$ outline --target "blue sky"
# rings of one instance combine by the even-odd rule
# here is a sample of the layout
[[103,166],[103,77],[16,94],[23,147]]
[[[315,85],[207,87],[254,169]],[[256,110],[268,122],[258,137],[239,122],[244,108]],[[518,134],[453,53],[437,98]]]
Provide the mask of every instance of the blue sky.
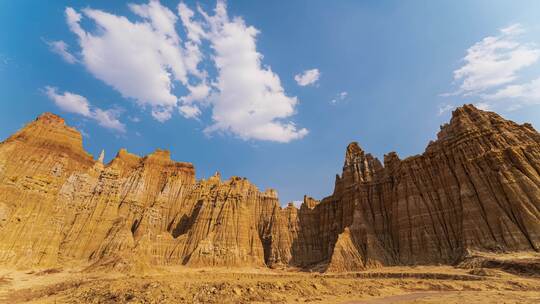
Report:
[[179,1],[144,2],[96,1],[0,1],[0,138],[5,138],[44,111],[57,113],[83,132],[85,148],[96,157],[103,148],[109,161],[121,147],[143,156],[158,148],[170,149],[173,160],[194,162],[199,179],[220,171],[225,178],[235,175],[247,177],[262,189],[270,187],[277,189],[283,204],[307,194],[320,199],[332,193],[335,174],[341,172],[346,144],[357,140],[363,148],[381,158],[386,153],[396,150],[402,158],[422,152],[429,141],[435,138],[440,125],[448,120],[453,107],[468,103],[496,111],[518,122],[530,121],[538,130],[540,123],[540,1],[332,1],[253,1],[205,2]]

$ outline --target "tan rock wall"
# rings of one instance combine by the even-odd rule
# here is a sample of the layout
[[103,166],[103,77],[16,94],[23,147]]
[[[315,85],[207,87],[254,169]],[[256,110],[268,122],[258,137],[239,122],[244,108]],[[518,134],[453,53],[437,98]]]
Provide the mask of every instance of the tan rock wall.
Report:
[[491,251],[538,251],[540,247],[540,136],[529,124],[519,125],[492,113],[465,106],[455,111],[449,124],[442,126],[436,141],[430,143],[423,154],[400,160],[395,152],[384,156],[384,165],[353,142],[347,147],[342,175],[336,176],[334,193],[320,202],[307,196],[299,209],[291,205],[281,209],[276,192],[272,190],[260,191],[245,178],[234,177],[223,182],[218,174],[206,180],[196,181],[194,167],[189,163],[171,161],[168,151],[158,150],[144,158],[121,150],[108,165],[94,159],[82,148],[82,136],[57,116],[46,113],[0,144],[0,264],[24,267],[88,264],[90,268],[143,269],[152,265],[182,264],[192,266],[250,266],[293,267],[326,271],[350,271],[385,265],[454,263],[470,250]]

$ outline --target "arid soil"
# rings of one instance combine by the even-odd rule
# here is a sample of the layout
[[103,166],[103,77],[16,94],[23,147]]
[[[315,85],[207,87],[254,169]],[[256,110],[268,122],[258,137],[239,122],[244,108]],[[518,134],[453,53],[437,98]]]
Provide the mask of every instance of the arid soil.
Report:
[[111,272],[89,272],[75,270],[51,269],[38,271],[0,270],[0,301],[7,303],[308,303],[456,303],[540,303],[540,278],[536,276],[519,275],[496,269],[481,268],[465,269],[445,266],[388,267],[366,271],[340,274],[326,274],[251,268],[242,269],[234,268],[204,268],[198,269],[177,266],[164,268],[157,268],[152,272],[136,275]]

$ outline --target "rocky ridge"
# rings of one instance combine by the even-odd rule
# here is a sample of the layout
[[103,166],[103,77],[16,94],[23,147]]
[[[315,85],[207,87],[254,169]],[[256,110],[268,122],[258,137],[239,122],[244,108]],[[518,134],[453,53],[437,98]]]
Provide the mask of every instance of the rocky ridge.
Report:
[[168,151],[158,150],[143,158],[121,149],[111,162],[104,164],[102,155],[97,161],[83,149],[81,135],[55,114],[45,113],[0,144],[0,264],[22,267],[50,267],[83,265],[89,269],[141,270],[157,265],[281,267],[342,272],[389,265],[456,264],[473,252],[540,251],[540,134],[529,124],[518,125],[495,114],[466,105],[455,110],[450,122],[442,127],[435,141],[430,143],[423,154],[401,160],[396,153],[386,154],[382,163],[353,142],[347,147],[342,175],[337,175],[333,194],[321,201],[306,196],[300,209],[290,205],[282,209],[274,190],[261,191],[245,178],[233,177],[224,181],[218,173],[207,180],[196,180],[194,166],[189,163],[172,161]]

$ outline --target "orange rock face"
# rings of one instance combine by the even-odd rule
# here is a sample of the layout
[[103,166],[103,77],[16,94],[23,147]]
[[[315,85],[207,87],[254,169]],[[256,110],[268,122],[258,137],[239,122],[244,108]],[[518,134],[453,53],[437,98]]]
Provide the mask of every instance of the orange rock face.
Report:
[[402,160],[394,153],[385,155],[384,164],[353,143],[348,146],[343,172],[336,180],[334,193],[320,202],[306,196],[299,210],[292,205],[281,209],[275,190],[260,191],[246,179],[234,177],[223,182],[218,174],[206,180],[196,181],[194,167],[189,163],[171,161],[168,151],[159,150],[142,158],[122,149],[110,163],[104,164],[84,151],[80,133],[66,125],[58,116],[46,113],[0,144],[0,264],[22,267],[45,267],[83,265],[94,268],[138,269],[154,265],[295,267],[325,271],[351,271],[386,265],[456,263],[471,251],[540,251],[540,135],[529,124],[519,125],[503,119],[495,113],[480,111],[470,105],[455,109],[450,123],[442,127],[435,142],[430,143],[423,154]]

